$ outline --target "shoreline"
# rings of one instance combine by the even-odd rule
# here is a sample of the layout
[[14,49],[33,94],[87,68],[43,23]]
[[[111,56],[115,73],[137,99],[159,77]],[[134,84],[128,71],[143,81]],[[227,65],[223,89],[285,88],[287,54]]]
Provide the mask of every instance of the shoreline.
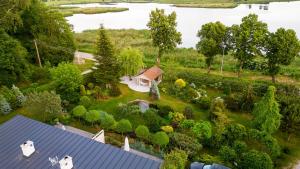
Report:
[[274,2],[289,2],[300,1],[298,0],[254,0],[237,2],[224,0],[224,2],[216,0],[212,0],[204,3],[199,3],[196,1],[191,0],[191,1],[186,3],[182,2],[180,2],[180,0],[173,2],[170,0],[164,0],[144,1],[138,1],[140,0],[134,1],[130,1],[130,2],[119,0],[114,1],[114,0],[107,1],[105,2],[101,0],[72,0],[66,1],[68,0],[63,0],[61,1],[55,1],[45,2],[47,5],[55,7],[63,5],[87,4],[92,3],[99,3],[105,5],[111,5],[115,3],[149,3],[166,4],[170,4],[170,5],[175,7],[194,8],[217,8],[215,9],[222,8],[234,8],[242,4],[268,4]]

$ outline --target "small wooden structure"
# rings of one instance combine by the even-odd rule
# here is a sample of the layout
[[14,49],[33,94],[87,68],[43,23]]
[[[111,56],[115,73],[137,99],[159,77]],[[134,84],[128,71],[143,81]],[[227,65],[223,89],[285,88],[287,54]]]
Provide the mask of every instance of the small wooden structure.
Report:
[[156,81],[157,84],[159,84],[162,80],[163,71],[157,66],[150,67],[152,68],[147,69],[138,75],[134,78],[136,82],[139,86],[146,86],[151,87],[152,83],[152,81]]

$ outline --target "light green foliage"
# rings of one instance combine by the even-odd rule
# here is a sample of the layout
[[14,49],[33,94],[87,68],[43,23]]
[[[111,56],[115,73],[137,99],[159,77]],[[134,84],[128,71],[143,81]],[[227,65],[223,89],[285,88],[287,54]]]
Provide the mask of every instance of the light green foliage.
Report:
[[67,63],[62,63],[57,66],[59,67],[53,68],[50,70],[52,78],[58,85],[66,91],[75,92],[73,91],[78,90],[83,81],[83,78],[80,71],[77,66]]
[[263,47],[265,43],[265,41],[267,37],[268,29],[267,24],[264,23],[258,20],[258,16],[254,14],[249,14],[249,15],[245,17],[242,19],[242,23],[239,25],[233,25],[232,27],[234,48],[233,53],[234,57],[238,60],[239,71],[238,73],[240,74],[245,63],[250,61],[256,56],[262,55],[261,50]]
[[100,120],[100,112],[96,110],[91,110],[87,112],[85,116],[85,120],[90,123],[94,124],[96,122]]
[[19,42],[11,37],[1,29],[0,30],[0,81],[0,85],[4,85],[11,86],[11,85],[20,81],[24,79],[28,72],[27,63],[25,59],[26,55],[27,57],[27,52],[25,48],[23,48]]
[[267,93],[264,96],[257,104],[256,102],[253,112],[252,112],[254,116],[255,117],[253,122],[255,126],[259,129],[268,133],[273,133],[279,129],[281,116],[279,106],[275,98],[275,94],[276,88],[273,86],[269,86]]
[[223,99],[219,97],[218,97],[214,99],[213,100],[211,103],[210,111],[213,112],[224,112],[226,109],[225,104]]
[[222,54],[222,43],[225,39],[226,27],[225,25],[218,21],[219,22],[212,23],[212,22],[202,25],[202,27],[199,31],[197,35],[200,39],[200,40],[196,46],[197,50],[206,56],[206,63],[208,67],[208,72],[210,72],[211,66],[214,60],[214,57],[218,54]]
[[207,139],[211,138],[212,134],[212,127],[210,122],[208,121],[202,121],[204,122],[199,122],[195,123],[195,124],[192,129],[193,133],[195,134],[197,138],[202,139]]
[[173,127],[168,125],[169,126],[162,126],[161,128],[164,132],[169,133],[175,132],[174,131]]
[[190,119],[185,119],[181,122],[180,122],[179,126],[184,129],[188,129],[192,128],[195,124],[195,121]]
[[0,113],[4,115],[9,114],[12,110],[10,105],[7,101],[4,96],[0,95]]
[[132,126],[129,120],[125,119],[120,120],[117,124],[115,130],[119,133],[123,133],[121,134],[126,133],[133,131],[132,130]]
[[160,131],[161,132],[158,132],[153,135],[152,142],[155,144],[159,146],[165,146],[169,143],[169,139],[168,135],[164,132]]
[[186,87],[186,82],[182,79],[178,79],[175,81],[175,85],[180,88],[182,88]]
[[228,142],[232,142],[236,140],[241,140],[245,138],[243,137],[245,137],[247,133],[246,132],[246,127],[240,124],[236,123],[230,123],[232,124],[228,124],[225,128],[225,130],[223,134],[225,136],[226,136]]
[[176,22],[176,14],[177,13],[173,12],[169,15],[166,15],[164,10],[162,9],[157,9],[155,10],[150,12],[150,20],[147,25],[149,27],[152,39],[153,45],[158,48],[158,61],[164,53],[175,49],[177,45],[181,43],[181,33],[176,30],[177,23]]
[[247,169],[273,169],[273,163],[271,159],[268,155],[268,154],[261,152],[259,152],[255,150],[251,150],[243,155],[240,165],[240,168]]
[[101,125],[101,127],[107,130],[112,129],[115,127],[116,123],[115,119],[114,119],[113,115],[109,115],[111,114],[103,113],[105,114],[101,115],[100,119]]
[[148,127],[143,125],[139,125],[135,130],[135,133],[137,137],[141,139],[148,140],[150,135],[150,133]]
[[85,96],[87,93],[84,85],[80,85],[80,92],[81,96]]
[[122,73],[122,75],[126,75],[131,76],[137,75],[137,74],[144,66],[143,59],[144,57],[142,52],[137,49],[131,48],[126,48],[122,50],[121,51],[119,55],[118,60],[120,62]]
[[89,108],[90,107],[92,103],[91,99],[87,96],[82,96],[80,99],[80,100],[79,104],[85,106],[83,107]]
[[81,105],[78,106],[74,107],[76,108],[73,108],[72,112],[75,117],[81,118],[85,117],[85,115],[87,111],[85,107]]
[[160,94],[158,86],[156,82],[156,81],[153,80],[151,83],[152,83],[150,88],[149,95],[153,98],[151,99],[159,100],[160,98]]
[[25,108],[30,112],[38,116],[40,116],[41,115],[43,120],[46,121],[46,120],[50,120],[56,117],[60,114],[62,113],[61,100],[60,96],[53,92],[44,91],[44,92],[37,93],[39,92],[30,93],[27,95],[27,99],[25,103]]
[[114,47],[111,42],[103,26],[103,25],[99,28],[98,35],[96,45],[96,51],[95,56],[96,54],[96,60],[98,61],[99,65],[96,66],[97,68],[93,73],[95,79],[97,83],[104,84],[110,84],[115,83],[119,81],[120,73],[120,67],[116,57]]
[[178,124],[185,119],[187,118],[182,114],[184,113],[174,112],[169,112],[169,119],[171,119],[173,123],[177,123]]
[[188,160],[188,156],[185,151],[176,149],[174,150],[173,150],[168,154],[166,154],[164,158],[164,162],[163,164],[162,169],[185,169],[186,164]]
[[273,82],[275,82],[275,75],[277,75],[280,71],[280,66],[283,65],[290,65],[291,63],[295,58],[295,57],[299,55],[300,49],[300,43],[298,39],[295,31],[290,29],[286,30],[282,28],[280,28],[274,33],[270,33],[268,40],[266,56],[268,65],[268,72],[272,77]]

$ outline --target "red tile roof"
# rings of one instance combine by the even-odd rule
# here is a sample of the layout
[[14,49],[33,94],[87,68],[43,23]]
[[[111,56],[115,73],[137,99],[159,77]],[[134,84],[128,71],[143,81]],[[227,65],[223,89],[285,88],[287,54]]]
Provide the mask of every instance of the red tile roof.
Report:
[[152,80],[154,80],[158,77],[163,74],[163,72],[158,66],[154,66],[148,69],[144,72],[141,74],[143,75],[149,79]]

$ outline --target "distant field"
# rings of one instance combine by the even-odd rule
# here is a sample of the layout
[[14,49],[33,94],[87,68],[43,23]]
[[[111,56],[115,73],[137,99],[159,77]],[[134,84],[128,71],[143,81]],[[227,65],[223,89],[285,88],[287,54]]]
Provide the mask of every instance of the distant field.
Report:
[[53,9],[58,11],[62,13],[65,17],[68,16],[72,16],[74,14],[95,14],[99,13],[116,12],[120,12],[128,10],[128,8],[124,8],[106,7],[95,7],[87,8],[69,7],[53,7]]
[[114,2],[115,3],[119,2],[140,3],[160,3],[175,4],[175,6],[180,7],[202,8],[233,8],[237,6],[239,4],[251,4],[275,2],[285,2],[294,1],[292,0],[127,0],[129,1],[123,0],[60,0],[52,1],[48,0],[47,4],[50,5],[55,6],[65,4],[72,4],[93,3],[110,3]]
[[[140,50],[144,53],[144,63],[148,66],[155,64],[155,59],[157,55],[157,49],[152,46],[151,38],[149,31],[145,30],[135,30],[131,29],[127,30],[123,29],[124,30],[108,30],[108,33],[111,38],[112,42],[115,46],[118,53],[122,48],[131,47],[136,48]],[[193,49],[178,48],[173,52],[171,52],[164,55],[161,60],[161,64],[166,67],[170,66],[171,67],[194,70],[198,70],[201,72],[206,72],[205,57]],[[291,65],[282,67],[281,74],[277,76],[277,80],[282,83],[296,84],[300,86],[300,59],[298,56]],[[95,47],[94,45],[96,40],[97,34],[97,30],[89,30],[82,33],[75,33],[75,39],[79,51],[94,53]],[[223,75],[230,77],[236,77],[236,61],[232,55],[225,56],[224,69],[225,71]],[[243,78],[253,80],[266,80],[270,81],[272,79],[270,77],[259,71],[244,70],[243,74]],[[215,62],[212,67],[212,74],[221,75],[220,70],[221,60],[222,56],[216,56]]]

